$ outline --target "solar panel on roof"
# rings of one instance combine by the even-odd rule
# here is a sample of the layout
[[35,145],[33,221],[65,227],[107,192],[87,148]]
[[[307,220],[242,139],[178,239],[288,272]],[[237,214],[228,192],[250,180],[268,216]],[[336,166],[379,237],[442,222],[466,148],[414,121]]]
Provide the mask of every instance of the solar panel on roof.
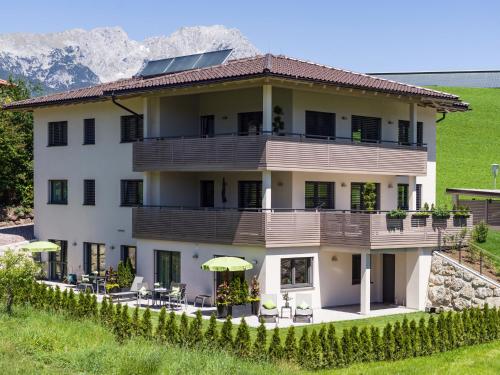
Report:
[[227,50],[214,51],[198,54],[189,55],[157,60],[148,61],[146,64],[138,74],[139,76],[146,77],[169,73],[173,73],[198,68],[208,67],[221,64],[225,62],[231,53],[233,49],[225,49]]

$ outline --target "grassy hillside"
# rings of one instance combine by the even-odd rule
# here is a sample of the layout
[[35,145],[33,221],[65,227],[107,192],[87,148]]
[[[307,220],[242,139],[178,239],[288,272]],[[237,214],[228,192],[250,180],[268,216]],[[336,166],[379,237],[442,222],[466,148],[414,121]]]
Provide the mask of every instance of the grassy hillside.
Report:
[[446,115],[446,119],[437,124],[437,202],[451,202],[450,198],[445,195],[445,188],[450,187],[493,188],[490,167],[491,163],[500,163],[500,89],[459,88],[453,87],[431,87],[435,89],[459,95],[465,101],[471,104],[472,111],[464,113],[452,113]]

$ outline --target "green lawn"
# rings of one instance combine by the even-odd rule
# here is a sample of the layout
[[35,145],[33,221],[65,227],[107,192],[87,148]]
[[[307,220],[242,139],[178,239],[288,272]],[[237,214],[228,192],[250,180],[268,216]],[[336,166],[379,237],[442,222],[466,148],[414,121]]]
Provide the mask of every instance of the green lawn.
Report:
[[[0,313],[0,367],[3,374],[129,374],[292,374],[305,373],[294,367],[284,364],[278,365],[250,363],[223,353],[193,351],[186,349],[169,348],[150,342],[134,339],[123,345],[117,344],[112,334],[92,321],[73,321],[61,315],[38,311],[16,309],[16,316],[10,317]],[[394,373],[408,374],[423,373],[487,374],[500,373],[500,341],[480,346],[468,348],[432,356],[390,363],[381,362],[354,366],[348,369],[332,371],[324,371],[319,373],[379,374]]]
[[478,244],[480,247],[500,257],[500,231],[494,231],[490,229],[488,233],[487,241],[484,243]]

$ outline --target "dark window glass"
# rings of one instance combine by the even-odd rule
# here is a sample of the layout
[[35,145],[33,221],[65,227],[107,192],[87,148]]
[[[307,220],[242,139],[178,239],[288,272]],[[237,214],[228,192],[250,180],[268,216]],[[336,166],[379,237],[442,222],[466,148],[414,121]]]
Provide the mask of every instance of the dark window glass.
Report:
[[281,259],[281,288],[286,288],[303,287],[312,286],[312,258],[285,258]]
[[203,137],[214,137],[215,133],[214,124],[214,115],[207,115],[205,116],[201,116],[200,119],[200,136]]
[[83,204],[86,205],[95,205],[95,180],[84,180],[84,197]]
[[254,135],[261,134],[262,132],[263,117],[263,113],[259,111],[260,112],[254,112],[238,113],[238,131],[240,135]]
[[310,111],[306,111],[306,136],[311,137],[328,137],[335,138],[336,133],[335,124],[336,116],[335,118],[335,113],[331,113]]
[[60,251],[49,252],[49,273],[48,275],[50,280],[54,280],[61,281],[67,276],[67,252],[68,242],[65,240],[59,240],[49,239],[49,241],[58,244],[60,247]]
[[97,271],[100,276],[104,276],[106,268],[106,249],[104,244],[84,242],[84,269],[86,274],[92,274]]
[[124,206],[142,205],[143,199],[143,180],[121,180],[121,205]]
[[361,282],[361,254],[353,254],[352,257],[352,285],[360,284]]
[[404,210],[408,210],[409,206],[409,185],[407,184],[398,184],[398,195],[397,208],[400,209]]
[[143,120],[141,116],[131,115],[121,116],[121,142],[125,143],[126,142],[135,142],[143,137]]
[[416,184],[416,209],[419,210],[422,208],[422,184]]
[[360,116],[352,115],[352,121],[351,126],[352,130],[351,137],[353,141],[360,142],[366,142],[375,143],[381,141],[381,118]]
[[170,251],[165,251],[155,250],[155,282],[159,282],[163,287],[169,288],[172,282],[177,282],[177,283],[181,281],[181,268],[180,263],[181,259],[180,252]]
[[[398,143],[402,145],[409,145],[413,143],[411,134],[410,121],[404,120],[399,120],[398,125]],[[423,146],[423,122],[417,122],[417,146]]]
[[422,146],[423,144],[423,123],[421,122],[417,122],[417,146]]
[[262,202],[262,185],[261,181],[239,181],[238,186],[238,208],[261,208]]
[[58,122],[48,122],[48,146],[67,146],[67,121],[60,121]]
[[49,180],[49,204],[67,204],[68,193],[67,188],[67,180]]
[[204,180],[200,181],[200,207],[214,207],[214,181],[210,180]]
[[85,119],[84,122],[84,140],[83,145],[88,145],[95,144],[95,119],[91,118],[93,119]]
[[129,258],[135,273],[137,267],[137,248],[134,246],[121,245],[121,249],[120,260],[125,264]]
[[335,208],[334,199],[334,192],[335,182],[324,182],[306,181],[305,186],[305,208],[316,208],[333,209]]
[[[351,184],[351,210],[366,210],[366,206],[364,200],[364,195],[365,183],[359,183],[355,182]],[[380,183],[375,183],[376,202],[375,206],[375,210],[380,210]]]

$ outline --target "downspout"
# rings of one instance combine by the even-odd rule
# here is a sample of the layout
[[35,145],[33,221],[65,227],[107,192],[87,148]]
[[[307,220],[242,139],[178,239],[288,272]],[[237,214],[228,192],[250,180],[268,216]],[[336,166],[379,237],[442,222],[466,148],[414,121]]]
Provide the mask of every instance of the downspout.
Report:
[[444,112],[443,111],[442,116],[440,119],[436,120],[436,123],[438,123],[444,120],[446,116],[446,113],[448,112]]
[[113,104],[136,116],[137,118],[142,119],[143,119],[143,115],[139,114],[132,110],[117,102],[113,91],[111,95],[112,100]]

